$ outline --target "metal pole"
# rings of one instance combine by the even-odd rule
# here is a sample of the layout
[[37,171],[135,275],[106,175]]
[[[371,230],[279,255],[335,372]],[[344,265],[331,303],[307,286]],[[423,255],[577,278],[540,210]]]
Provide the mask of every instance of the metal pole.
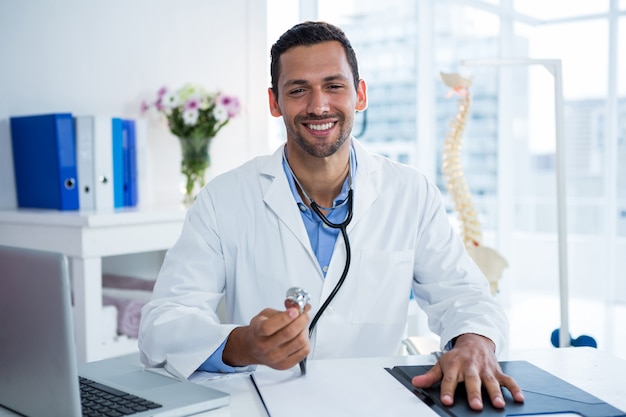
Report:
[[563,98],[561,60],[553,59],[487,59],[483,60],[473,60],[461,61],[462,66],[483,66],[540,65],[547,69],[554,78],[555,112],[556,158],[557,214],[558,241],[560,316],[561,322],[559,334],[559,347],[570,347],[569,322],[568,270],[567,242],[566,187],[565,156]]

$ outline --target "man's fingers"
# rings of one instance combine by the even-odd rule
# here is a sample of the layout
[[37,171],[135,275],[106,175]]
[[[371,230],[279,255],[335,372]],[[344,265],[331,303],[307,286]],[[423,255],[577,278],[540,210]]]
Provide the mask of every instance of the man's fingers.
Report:
[[[461,377],[455,368],[451,368],[443,375],[443,379],[441,381],[440,394],[440,398],[443,404],[447,406],[453,405],[454,401],[454,396],[458,383],[462,381]],[[468,391],[468,399],[470,398]]]
[[290,342],[288,346],[283,346],[282,356],[279,361],[275,363],[274,368],[281,370],[289,369],[297,364],[302,360],[307,357],[310,351],[310,346],[308,342],[308,335],[304,341],[299,338],[294,340]]
[[524,396],[522,390],[513,378],[503,373],[494,354],[494,346],[491,340],[478,335],[470,334],[465,334],[458,337],[454,349],[443,354],[435,366],[428,373],[412,378],[412,384],[419,388],[428,388],[440,381],[440,399],[443,404],[449,406],[453,405],[455,392],[459,383],[464,382],[469,408],[478,411],[484,408],[483,392],[487,393],[485,400],[491,403],[495,408],[500,409],[506,407],[502,387],[506,388],[511,394],[516,402],[524,402]]
[[493,375],[489,374],[483,378],[483,384],[492,404],[496,408],[504,408],[505,402],[503,397],[501,388],[500,383]]
[[512,377],[509,376],[500,372],[498,378],[491,375],[482,378],[483,385],[488,394],[492,404],[496,408],[504,408],[506,404],[502,392],[502,387],[508,389],[516,402],[524,402],[524,397],[523,392],[519,386]]
[[469,375],[466,375],[464,379],[468,402],[469,406],[474,410],[482,410],[483,406],[481,386],[482,386],[481,380],[478,374],[473,373]]
[[308,314],[311,307],[307,304],[302,315],[297,308],[290,308],[285,311],[279,311],[271,309],[266,309],[253,318],[250,324],[251,336],[247,344],[250,352],[258,363],[264,364],[276,369],[287,369],[295,365],[309,354],[310,348],[307,327],[309,319]]
[[[269,337],[279,332],[288,326],[293,322],[300,318],[300,314],[298,310],[293,307],[282,312],[271,309],[266,309],[264,310],[252,320],[251,324],[254,328],[257,334],[262,337]],[[308,316],[305,318],[308,323]],[[302,314],[304,317],[305,313]]]
[[309,354],[310,348],[307,326],[309,320],[308,313],[312,307],[307,304],[302,315],[298,309],[292,308],[282,311],[271,309],[265,309],[252,318],[249,325],[235,328],[228,337],[222,356],[224,363],[234,366],[244,366],[252,364],[262,364],[278,369],[287,369],[295,365]]
[[496,408],[504,408],[505,404],[504,397],[502,393],[501,387],[506,387],[512,394],[514,399],[519,402],[523,402],[523,394],[520,388],[511,377],[497,371],[498,377],[490,373],[486,373],[481,376],[473,369],[466,370],[462,373],[451,367],[447,368],[447,373],[444,375],[439,362],[425,374],[416,376],[412,380],[412,385],[421,388],[427,388],[439,382],[440,382],[440,397],[442,404],[449,406],[453,405],[455,392],[459,383],[464,382],[469,406],[474,410],[482,410],[484,406],[482,395],[483,393],[483,386],[487,394],[492,405]]
[[501,386],[507,388],[511,394],[516,402],[524,402],[524,397],[523,392],[519,385],[515,381],[513,378],[507,375],[503,374],[501,380]]
[[412,379],[412,385],[418,388],[428,388],[440,381],[443,375],[439,363],[436,363],[430,370],[424,374],[416,376]]

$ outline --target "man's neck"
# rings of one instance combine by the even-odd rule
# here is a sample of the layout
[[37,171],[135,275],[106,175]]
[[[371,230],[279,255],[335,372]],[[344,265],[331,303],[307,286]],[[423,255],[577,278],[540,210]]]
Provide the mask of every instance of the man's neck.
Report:
[[[348,141],[334,154],[325,158],[314,157],[297,151],[293,152],[288,146],[288,161],[290,166],[299,183],[304,189],[305,193],[320,206],[325,207],[332,207],[334,200],[340,193],[344,182],[350,172],[350,143]],[[308,206],[309,201],[306,199],[301,190],[298,190]]]

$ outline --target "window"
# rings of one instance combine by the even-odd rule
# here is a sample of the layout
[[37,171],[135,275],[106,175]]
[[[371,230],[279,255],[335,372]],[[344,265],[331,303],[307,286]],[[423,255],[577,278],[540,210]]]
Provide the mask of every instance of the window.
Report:
[[562,19],[576,17],[581,17],[609,12],[609,0],[597,0],[591,1],[585,0],[555,1],[535,0],[518,0],[514,2],[515,11],[543,20]]
[[[618,347],[626,342],[626,331],[610,326],[611,320],[626,311],[626,283],[623,279],[626,265],[626,197],[626,79],[626,55],[617,52],[626,49],[626,2],[571,0],[494,0],[490,1],[438,0],[378,2],[367,0],[338,2],[334,0],[316,0],[319,19],[336,23],[348,33],[359,58],[361,74],[368,83],[370,104],[366,116],[365,130],[359,138],[370,149],[426,171],[442,190],[452,221],[456,216],[454,204],[447,192],[440,167],[443,143],[458,109],[458,96],[447,97],[450,89],[443,84],[439,72],[457,72],[472,78],[470,112],[463,133],[463,171],[483,228],[485,243],[503,253],[510,265],[503,277],[499,297],[511,317],[512,348],[550,345],[550,331],[559,326],[557,208],[554,77],[541,65],[502,65],[503,60],[560,59],[563,77],[566,178],[570,323],[573,335],[585,333],[597,338],[600,347],[625,355]],[[481,60],[493,60],[492,65],[480,65]],[[609,26],[618,20],[619,30]]]

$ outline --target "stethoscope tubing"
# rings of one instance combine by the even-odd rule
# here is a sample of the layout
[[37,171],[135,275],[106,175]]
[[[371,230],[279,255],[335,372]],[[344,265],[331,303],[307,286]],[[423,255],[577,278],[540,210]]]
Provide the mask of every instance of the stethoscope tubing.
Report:
[[[314,317],[309,327],[309,337],[310,339],[317,323],[324,312],[330,304],[342,286],[347,276],[351,262],[351,247],[347,232],[347,227],[352,219],[353,209],[353,191],[351,187],[348,192],[348,211],[345,220],[341,223],[336,223],[330,222],[326,216],[320,211],[319,207],[315,202],[311,200],[310,203],[312,209],[328,227],[339,229],[343,237],[346,251],[346,259],[343,271],[339,280]],[[307,358],[304,358],[299,364],[302,376],[306,374],[306,364]]]
[[[340,230],[344,241],[346,252],[346,259],[343,271],[339,280],[314,317],[309,326],[309,338],[311,337],[317,323],[324,312],[328,307],[342,286],[347,276],[351,262],[351,247],[347,232],[347,227],[352,220],[353,212],[353,201],[352,172],[351,167],[348,176],[348,180],[349,186],[348,195],[346,199],[348,205],[346,217],[344,221],[340,223],[331,222],[321,211],[319,206],[306,192],[291,169],[286,156],[286,146],[283,150],[283,157],[294,180],[306,198],[309,202],[311,208],[328,227]],[[301,375],[306,374],[306,357],[300,363]]]
[[351,262],[351,248],[347,232],[347,227],[352,218],[353,210],[353,190],[349,188],[348,195],[348,210],[346,218],[342,223],[336,223],[330,222],[324,214],[320,210],[317,204],[313,200],[310,204],[312,209],[328,227],[339,229],[344,240],[346,252],[346,259],[344,269],[340,278],[334,288],[320,308],[314,317],[309,327],[309,337],[310,337],[319,319],[330,303],[338,292],[346,278]]

